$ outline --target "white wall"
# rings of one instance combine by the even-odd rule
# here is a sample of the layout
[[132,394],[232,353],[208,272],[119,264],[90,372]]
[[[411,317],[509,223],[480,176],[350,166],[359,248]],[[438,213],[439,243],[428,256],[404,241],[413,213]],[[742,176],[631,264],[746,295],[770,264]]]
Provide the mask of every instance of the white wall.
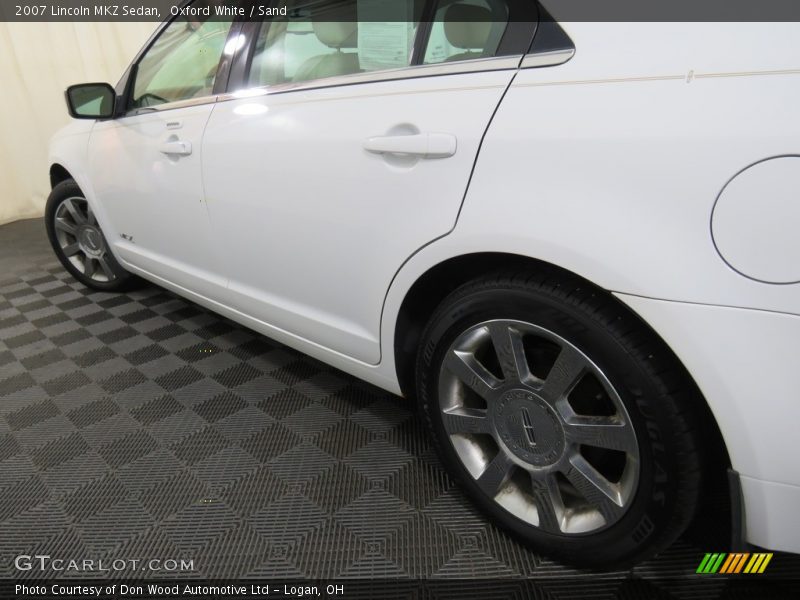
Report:
[[22,218],[41,216],[49,190],[47,144],[54,132],[69,121],[62,92],[70,84],[93,81],[106,81],[115,85],[129,63],[158,24],[151,23],[0,23],[0,224]]

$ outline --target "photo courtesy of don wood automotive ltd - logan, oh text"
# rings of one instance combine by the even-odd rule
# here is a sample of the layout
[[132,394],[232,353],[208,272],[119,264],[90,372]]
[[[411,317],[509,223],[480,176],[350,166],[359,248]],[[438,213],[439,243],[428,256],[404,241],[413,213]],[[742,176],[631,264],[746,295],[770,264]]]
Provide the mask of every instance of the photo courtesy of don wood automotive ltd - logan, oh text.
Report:
[[800,3],[794,0],[35,0],[0,1],[0,600],[326,599],[331,600],[795,599],[800,592],[800,462],[796,445],[800,410]]

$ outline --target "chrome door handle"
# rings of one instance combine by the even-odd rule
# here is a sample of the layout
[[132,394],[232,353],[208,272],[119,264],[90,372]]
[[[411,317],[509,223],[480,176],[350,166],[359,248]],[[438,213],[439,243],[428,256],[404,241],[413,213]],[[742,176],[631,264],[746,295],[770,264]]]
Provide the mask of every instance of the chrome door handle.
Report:
[[187,156],[192,154],[192,142],[176,140],[161,143],[159,150],[162,154],[174,156]]
[[365,150],[377,154],[394,154],[416,156],[429,159],[453,157],[457,150],[457,138],[451,134],[439,133],[421,133],[413,135],[382,136],[368,138],[364,143]]

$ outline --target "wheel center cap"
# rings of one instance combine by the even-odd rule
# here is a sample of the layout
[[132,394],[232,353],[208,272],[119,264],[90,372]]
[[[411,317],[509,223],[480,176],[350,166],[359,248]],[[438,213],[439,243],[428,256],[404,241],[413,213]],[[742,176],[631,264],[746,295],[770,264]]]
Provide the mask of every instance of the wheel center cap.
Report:
[[102,255],[104,251],[104,245],[101,232],[96,228],[91,226],[82,226],[77,234],[77,240],[82,250],[87,254],[91,256],[98,257]]
[[565,436],[559,418],[546,402],[530,391],[523,389],[512,389],[504,394],[496,404],[494,420],[500,438],[510,451],[521,460],[534,466],[541,467],[550,466],[559,460],[565,449]]

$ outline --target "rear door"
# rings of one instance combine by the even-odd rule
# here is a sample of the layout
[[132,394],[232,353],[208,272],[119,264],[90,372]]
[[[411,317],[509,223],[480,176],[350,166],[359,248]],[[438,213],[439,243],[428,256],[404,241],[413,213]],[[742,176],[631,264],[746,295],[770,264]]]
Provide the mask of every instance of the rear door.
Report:
[[255,36],[254,50],[240,90],[219,101],[207,125],[203,143],[203,172],[210,215],[230,282],[230,299],[238,309],[284,331],[371,364],[380,362],[379,327],[383,299],[397,270],[417,249],[453,230],[482,138],[533,36],[535,18],[523,18],[536,3],[499,0],[444,0],[425,4],[411,0],[340,0],[316,3],[314,10],[292,11],[294,4],[309,6],[306,1],[289,2],[291,19],[264,23]]

